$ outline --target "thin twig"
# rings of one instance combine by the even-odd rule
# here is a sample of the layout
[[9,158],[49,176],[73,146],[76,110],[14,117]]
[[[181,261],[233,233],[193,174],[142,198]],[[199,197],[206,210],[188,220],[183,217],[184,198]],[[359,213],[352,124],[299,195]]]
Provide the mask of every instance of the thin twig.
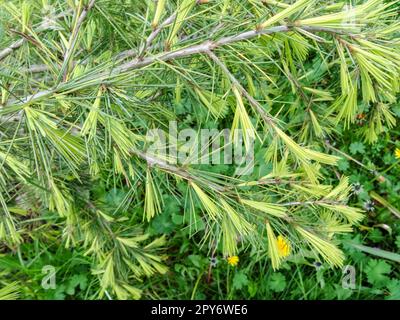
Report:
[[87,15],[94,5],[96,0],[91,0],[88,5],[84,7],[76,23],[72,33],[69,45],[64,56],[64,60],[63,60],[61,72],[63,81],[66,81],[66,79],[68,71],[68,65],[76,45],[79,33],[80,30]]
[[21,47],[25,42],[27,40],[24,38],[22,38],[12,44],[8,47],[4,49],[0,52],[0,61],[4,59],[14,51]]
[[316,205],[325,205],[323,204],[332,205],[346,205],[342,202],[341,202],[325,199],[327,200],[303,201],[305,202],[298,201],[283,203],[278,204],[281,206],[297,206]]
[[[113,60],[116,61],[121,60],[125,60],[129,58],[134,58],[138,56],[137,52],[139,52],[135,49],[128,49],[117,54]],[[181,43],[187,41],[191,40],[195,42],[204,37],[204,35],[198,36],[196,37],[191,34],[189,35],[183,36],[180,40]],[[153,43],[148,46],[147,51],[153,50],[162,47],[163,43]],[[213,28],[208,36],[208,38],[210,38],[224,25],[221,23],[214,28]]]
[[151,45],[154,40],[162,30],[162,29],[170,24],[175,20],[177,14],[175,11],[170,17],[165,20],[154,29],[151,33],[142,47],[139,51],[138,57],[142,57],[146,51]]
[[[152,56],[140,59],[136,58],[129,62],[125,63],[111,71],[103,72],[98,75],[97,82],[90,82],[79,87],[80,90],[96,84],[109,80],[126,72],[141,69],[159,61],[168,61],[198,54],[206,54],[219,47],[238,42],[247,40],[264,35],[272,34],[282,32],[288,32],[293,30],[293,26],[276,26],[267,29],[247,31],[237,35],[224,37],[216,41],[207,40],[203,43],[176,50],[171,52],[163,52],[157,55]],[[63,85],[27,96],[17,101],[13,100],[8,102],[5,106],[19,106],[37,101],[39,99],[47,97],[53,94],[62,92]],[[334,29],[323,28],[308,26],[302,26],[302,28],[308,31],[319,32],[337,33],[338,31]],[[268,119],[272,120],[262,107],[259,111]],[[69,92],[74,92],[70,87]],[[257,102],[253,99],[252,103]]]
[[[0,61],[4,60],[4,59],[22,46],[27,40],[26,38],[21,38],[13,43],[8,47],[0,51]],[[53,28],[53,27],[52,23],[51,25],[48,20],[43,20],[42,22],[36,30],[33,30],[37,33],[43,32],[47,30],[49,30]],[[70,9],[68,11],[60,13],[60,14],[54,17],[55,19],[56,20],[61,18],[64,17],[70,13]]]
[[[192,174],[185,169],[169,164],[164,160],[160,159],[149,154],[138,150],[131,150],[131,153],[146,161],[149,166],[155,166],[165,171],[181,177],[188,181],[196,181],[204,184],[204,181],[200,178]],[[216,191],[221,192],[226,191],[226,188],[211,182],[207,180],[206,185]]]
[[370,169],[365,165],[356,159],[352,157],[344,152],[334,147],[329,141],[330,140],[325,140],[324,142],[327,147],[328,148],[338,153],[347,159],[354,162],[355,163],[377,177],[380,177],[381,175],[378,171],[371,169]]
[[284,3],[273,0],[261,0],[262,3],[266,5],[271,5],[276,6],[276,7],[285,9],[289,7],[291,5]]
[[44,64],[39,64],[41,65],[33,65],[28,68],[24,69],[23,72],[24,73],[29,73],[33,74],[34,73],[38,73],[45,72],[50,70],[50,67],[48,65]]

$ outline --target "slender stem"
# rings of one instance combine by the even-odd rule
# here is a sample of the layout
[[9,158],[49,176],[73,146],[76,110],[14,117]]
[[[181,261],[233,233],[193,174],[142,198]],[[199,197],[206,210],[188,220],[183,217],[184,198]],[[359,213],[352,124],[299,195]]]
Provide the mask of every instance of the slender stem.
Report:
[[202,279],[203,275],[203,272],[201,271],[196,282],[193,290],[191,296],[190,300],[194,300],[195,294],[196,292],[201,279]]
[[13,43],[8,47],[4,49],[0,52],[0,61],[4,59],[14,51],[21,47],[25,42],[27,40],[24,38],[22,38]]
[[253,186],[272,185],[283,185],[300,184],[304,182],[302,181],[292,180],[272,179],[260,179],[260,180],[241,183],[235,186],[236,187],[244,187]]
[[29,73],[33,74],[34,73],[38,73],[45,72],[50,70],[50,67],[48,65],[44,64],[39,64],[41,65],[33,65],[28,68],[27,68],[22,71],[25,73]]
[[317,200],[313,201],[305,201],[303,202],[299,201],[283,203],[279,204],[281,206],[295,206],[312,205],[319,205],[323,204],[334,205],[344,205],[344,203],[336,201],[328,200]]
[[328,148],[335,151],[343,156],[349,160],[353,161],[355,163],[361,167],[368,171],[377,177],[380,177],[381,175],[378,171],[371,169],[370,169],[365,165],[363,163],[352,157],[346,153],[338,149],[331,145],[332,144],[328,141],[330,140],[325,140],[325,144],[327,147]]
[[281,8],[285,9],[289,7],[291,5],[284,3],[273,0],[261,0],[262,3],[266,5],[273,5],[278,7]]

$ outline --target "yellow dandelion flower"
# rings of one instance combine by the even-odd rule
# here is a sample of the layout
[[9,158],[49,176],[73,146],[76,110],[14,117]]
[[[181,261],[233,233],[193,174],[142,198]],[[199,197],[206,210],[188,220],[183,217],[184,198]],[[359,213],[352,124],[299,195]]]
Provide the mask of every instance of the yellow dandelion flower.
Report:
[[278,253],[280,257],[286,257],[290,255],[291,248],[290,247],[290,243],[281,235],[280,234],[277,238],[277,241]]
[[236,266],[237,265],[239,261],[239,257],[237,256],[231,256],[227,258],[227,260],[228,264],[232,266]]
[[400,149],[398,148],[396,148],[395,153],[395,157],[398,159],[400,159]]

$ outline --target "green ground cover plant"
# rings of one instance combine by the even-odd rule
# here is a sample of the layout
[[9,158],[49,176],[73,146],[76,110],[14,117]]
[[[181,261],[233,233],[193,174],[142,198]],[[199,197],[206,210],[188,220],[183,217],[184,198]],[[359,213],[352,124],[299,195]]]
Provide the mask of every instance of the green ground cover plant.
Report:
[[[0,0],[0,299],[399,299],[400,227],[400,140],[398,95],[400,88],[400,22],[398,1],[372,0],[337,1],[295,0],[278,1],[262,0],[156,0]],[[225,155],[215,163],[209,159],[228,145],[254,157],[253,162],[227,163]],[[168,153],[155,152],[154,145],[160,142],[154,132],[165,132]],[[215,133],[204,143],[200,162],[198,150],[205,128]],[[189,130],[194,133],[189,141],[177,139],[175,133]],[[222,148],[213,149],[215,142],[222,143]],[[220,133],[229,130],[229,140]]]

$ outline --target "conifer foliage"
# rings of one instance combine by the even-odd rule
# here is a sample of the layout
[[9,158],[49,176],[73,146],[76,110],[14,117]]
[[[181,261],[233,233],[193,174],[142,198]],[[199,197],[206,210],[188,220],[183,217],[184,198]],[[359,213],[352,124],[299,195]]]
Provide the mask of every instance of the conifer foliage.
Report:
[[[347,176],[339,176],[333,186],[324,177],[335,170],[339,156],[329,147],[336,137],[349,129],[370,143],[375,142],[384,129],[393,127],[396,121],[390,109],[400,88],[400,23],[395,1],[375,0],[335,1],[299,0],[209,0],[8,0],[0,3],[0,246],[10,253],[24,243],[33,241],[56,242],[72,250],[82,250],[91,260],[93,273],[97,275],[99,298],[108,295],[121,299],[140,298],[140,281],[156,273],[167,273],[169,238],[151,235],[147,230],[153,219],[164,214],[171,198],[180,205],[175,209],[184,216],[184,227],[205,246],[216,248],[225,256],[234,256],[241,250],[255,250],[266,257],[271,268],[277,270],[289,255],[319,257],[333,267],[342,266],[345,257],[335,235],[350,232],[363,218],[362,210],[346,204],[351,190]],[[245,153],[255,152],[254,170],[245,176],[237,174],[233,166],[219,166],[177,162],[147,151],[151,143],[148,132],[155,129],[167,130],[174,120],[179,129],[225,128],[243,130],[255,143],[244,145]],[[124,196],[112,202],[102,193],[111,194],[116,190],[125,190]],[[361,112],[368,120],[368,126],[359,127],[355,124]],[[185,146],[168,139],[169,146],[181,151]]]

